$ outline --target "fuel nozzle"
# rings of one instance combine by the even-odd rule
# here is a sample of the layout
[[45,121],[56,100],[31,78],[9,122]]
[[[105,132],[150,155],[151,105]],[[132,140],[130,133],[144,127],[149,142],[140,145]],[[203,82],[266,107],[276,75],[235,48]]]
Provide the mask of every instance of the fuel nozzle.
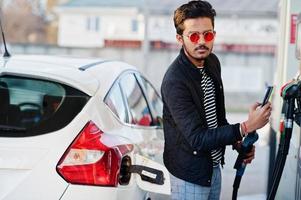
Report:
[[301,81],[294,81],[284,86],[282,92],[282,97],[284,100],[285,109],[284,114],[284,131],[281,137],[282,142],[280,142],[279,147],[281,153],[287,155],[289,150],[289,145],[292,133],[293,128],[293,124],[294,120],[300,127],[301,118],[300,111],[299,113],[301,102],[300,103],[301,93]]
[[[293,124],[294,116],[294,114],[298,113],[298,110],[300,110],[300,107],[299,107],[301,104],[300,99],[301,101],[301,81],[298,81],[294,80],[284,85],[281,90],[281,95],[283,99],[286,103],[285,118],[285,128],[292,128]],[[297,100],[297,107],[295,111],[295,108],[295,100]],[[297,124],[300,124],[298,121]]]
[[285,100],[291,99],[292,98],[294,99],[301,96],[301,90],[300,92],[301,86],[301,81],[297,81],[293,80],[293,81],[286,83],[283,87],[282,85],[281,92],[281,97]]

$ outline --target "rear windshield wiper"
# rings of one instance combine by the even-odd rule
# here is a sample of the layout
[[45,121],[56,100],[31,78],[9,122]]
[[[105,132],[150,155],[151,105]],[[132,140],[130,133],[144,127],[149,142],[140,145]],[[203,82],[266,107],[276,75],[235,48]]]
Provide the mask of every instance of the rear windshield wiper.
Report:
[[0,131],[11,132],[25,132],[26,130],[26,128],[14,126],[0,125]]

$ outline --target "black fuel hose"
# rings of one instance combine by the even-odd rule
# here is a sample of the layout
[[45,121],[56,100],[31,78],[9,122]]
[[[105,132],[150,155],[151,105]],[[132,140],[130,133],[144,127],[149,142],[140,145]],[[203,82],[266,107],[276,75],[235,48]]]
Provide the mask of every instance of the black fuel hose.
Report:
[[235,163],[234,167],[237,171],[236,170],[236,175],[234,180],[233,187],[232,200],[236,200],[237,199],[237,195],[241,180],[245,170],[246,166],[246,164],[242,162],[245,158],[245,155],[251,151],[253,147],[253,144],[257,141],[259,137],[257,133],[255,131],[253,132],[248,134],[246,138],[243,140],[240,151]]
[[287,100],[287,108],[285,114],[286,117],[285,122],[285,129],[281,136],[275,164],[275,167],[273,173],[271,189],[269,194],[267,200],[274,200],[276,195],[276,194],[281,178],[285,164],[286,160],[289,150],[293,127],[293,122],[294,108],[295,98],[291,98]]

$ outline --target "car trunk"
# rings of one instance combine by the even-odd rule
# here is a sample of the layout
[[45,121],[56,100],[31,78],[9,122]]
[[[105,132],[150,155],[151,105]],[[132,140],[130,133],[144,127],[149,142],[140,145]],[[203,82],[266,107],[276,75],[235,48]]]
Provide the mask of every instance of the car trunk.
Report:
[[68,185],[68,184],[56,171],[56,166],[60,158],[68,146],[77,135],[83,125],[78,123],[58,131],[37,136],[25,137],[0,137],[0,199],[29,199],[59,199],[64,192]]
[[84,126],[84,120],[74,120],[86,104],[90,97],[82,92],[65,85],[49,81],[22,77],[10,76],[0,76],[0,181],[0,199],[6,200],[25,199],[31,200],[36,199],[60,199],[69,184],[56,172],[56,166],[60,158],[79,132]]

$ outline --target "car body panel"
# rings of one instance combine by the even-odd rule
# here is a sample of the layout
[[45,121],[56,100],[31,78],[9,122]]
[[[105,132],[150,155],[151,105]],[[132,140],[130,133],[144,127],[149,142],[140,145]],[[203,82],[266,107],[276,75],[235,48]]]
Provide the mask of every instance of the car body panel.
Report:
[[[56,171],[56,165],[66,149],[80,131],[85,124],[83,122],[86,120],[80,117],[76,121],[76,119],[64,128],[58,131],[43,135],[21,138],[0,138],[0,146],[2,151],[0,153],[0,177],[1,181],[0,185],[14,182],[15,186],[14,188],[8,186],[2,187],[0,193],[5,200],[12,199],[22,199],[26,200],[37,199],[59,199],[68,185],[58,174]],[[34,194],[27,193],[25,195],[23,191],[31,191],[34,189]],[[44,187],[49,184],[52,187]]]
[[[99,94],[102,98],[103,99],[111,87],[113,83],[112,80],[114,81],[124,73],[124,72],[129,71],[137,71],[136,68],[126,63],[118,61],[109,61],[98,65],[96,65],[87,69],[86,72],[92,75],[98,80],[100,81],[101,89],[99,90]],[[106,75],[110,73],[110,77]]]
[[[137,179],[139,175],[133,174],[128,184],[115,187],[105,187],[86,185],[81,185],[71,184],[67,182],[57,173],[56,168],[59,161],[70,145],[85,126],[90,121],[96,124],[103,133],[100,141],[107,146],[112,147],[131,144],[135,148],[127,154],[132,158],[133,165],[138,160],[134,158],[138,154],[144,157],[145,160],[149,160],[147,166],[152,167],[157,167],[165,173],[166,180],[169,181],[169,174],[165,168],[157,163],[163,163],[162,158],[162,154],[164,142],[163,137],[163,129],[155,126],[149,127],[122,123],[103,101],[106,95],[114,83],[123,72],[132,71],[138,73],[134,67],[126,63],[115,61],[102,62],[102,59],[71,59],[58,57],[44,56],[15,56],[8,59],[0,59],[0,76],[7,74],[11,75],[49,80],[71,86],[85,93],[91,97],[84,107],[70,123],[63,128],[54,132],[50,132],[42,135],[27,137],[0,137],[0,180],[5,180],[0,182],[0,199],[5,200],[9,200],[18,199],[27,200],[82,199],[86,199],[88,195],[90,199],[142,199],[146,198],[148,191],[158,193],[165,193],[170,190],[164,186],[163,191],[160,187],[153,184],[145,184]],[[89,66],[82,70],[78,69],[83,66]]]
[[[47,80],[53,80],[76,88],[86,93],[91,96],[95,94],[101,84],[103,94],[102,92],[103,97],[109,89],[115,79],[119,76],[122,71],[134,69],[134,67],[126,63],[117,61],[103,61],[99,59],[69,58],[65,57],[51,56],[44,56],[37,55],[33,56],[15,56],[11,58],[3,58],[0,61],[0,74],[12,74],[40,78]],[[88,65],[92,66],[84,70],[80,70],[81,67],[87,66]],[[106,75],[110,73],[110,77]]]

